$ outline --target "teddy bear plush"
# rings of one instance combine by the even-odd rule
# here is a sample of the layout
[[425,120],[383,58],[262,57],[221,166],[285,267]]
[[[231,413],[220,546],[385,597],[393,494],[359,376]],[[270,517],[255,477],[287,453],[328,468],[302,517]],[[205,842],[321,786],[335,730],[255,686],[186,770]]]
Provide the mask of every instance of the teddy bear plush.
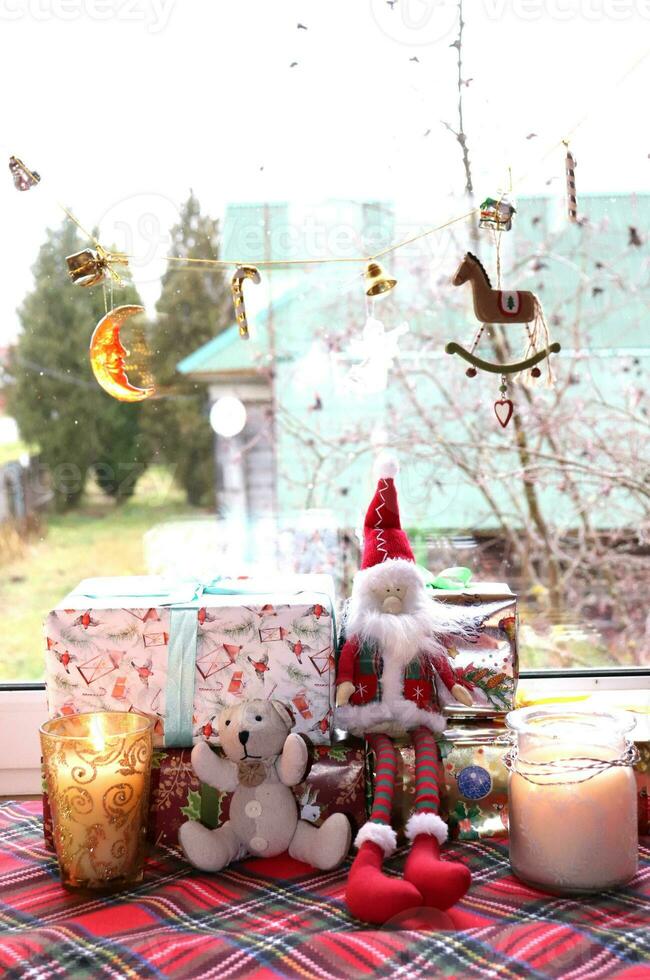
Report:
[[319,827],[299,819],[296,799],[290,788],[304,780],[308,765],[308,747],[299,735],[291,733],[293,719],[288,709],[279,701],[250,700],[225,708],[219,715],[217,724],[219,739],[225,758],[217,754],[204,742],[197,743],[192,752],[192,762],[195,773],[201,781],[224,792],[233,792],[228,822],[216,829],[209,829],[196,821],[189,821],[180,827],[179,842],[188,860],[201,871],[218,872],[230,863],[250,856],[271,857],[288,850],[292,857],[326,871],[335,867],[347,856],[351,840],[351,828],[346,815],[334,813]]

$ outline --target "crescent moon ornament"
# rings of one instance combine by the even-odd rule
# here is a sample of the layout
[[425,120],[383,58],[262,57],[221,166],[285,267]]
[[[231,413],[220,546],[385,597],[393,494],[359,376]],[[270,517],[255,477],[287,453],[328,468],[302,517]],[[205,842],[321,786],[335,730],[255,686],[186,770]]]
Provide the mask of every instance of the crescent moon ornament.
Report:
[[255,266],[245,265],[238,267],[232,277],[231,284],[231,290],[240,337],[245,340],[249,339],[248,323],[246,315],[243,293],[243,279],[250,279],[253,283],[258,284],[261,282],[261,277],[258,269]]
[[115,399],[125,402],[138,402],[152,396],[156,390],[154,386],[143,388],[132,385],[128,380],[124,362],[129,353],[120,341],[120,333],[123,323],[132,316],[145,312],[143,306],[133,305],[125,305],[113,309],[100,320],[92,335],[89,352],[91,365],[95,378],[100,386]]

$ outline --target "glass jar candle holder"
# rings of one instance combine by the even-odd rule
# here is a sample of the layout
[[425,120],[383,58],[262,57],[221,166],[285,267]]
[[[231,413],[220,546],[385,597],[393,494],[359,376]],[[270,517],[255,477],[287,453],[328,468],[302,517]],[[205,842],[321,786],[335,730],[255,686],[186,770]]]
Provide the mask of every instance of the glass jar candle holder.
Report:
[[624,884],[635,875],[638,865],[638,839],[636,785],[632,767],[635,755],[634,747],[626,737],[634,726],[634,719],[622,712],[592,712],[555,707],[533,707],[515,710],[507,715],[506,722],[516,735],[516,745],[505,758],[509,768],[510,862],[514,874],[524,882],[554,894],[569,894],[597,892]]
[[135,713],[93,712],[67,716],[47,721],[40,730],[45,777],[52,815],[54,841],[63,885],[72,889],[118,890],[142,880],[143,874],[153,740],[153,719]]

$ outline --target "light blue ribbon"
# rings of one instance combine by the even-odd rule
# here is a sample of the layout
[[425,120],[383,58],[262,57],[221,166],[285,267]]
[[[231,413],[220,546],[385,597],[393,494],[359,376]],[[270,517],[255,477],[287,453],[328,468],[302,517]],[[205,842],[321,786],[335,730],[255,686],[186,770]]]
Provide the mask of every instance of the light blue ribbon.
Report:
[[[208,583],[192,580],[168,585],[158,577],[135,577],[127,578],[98,578],[84,580],[70,597],[120,602],[142,598],[145,605],[170,607],[170,618],[168,652],[168,668],[165,701],[165,747],[189,747],[193,740],[192,722],[196,671],[197,634],[197,612],[202,595],[271,595],[282,590],[282,582],[276,583],[272,592],[267,588],[261,588],[259,582],[235,579],[218,576]],[[322,596],[332,617],[334,637],[336,633],[334,601],[329,593],[312,593]],[[292,594],[299,595],[303,590],[297,590]]]
[[168,668],[165,707],[165,745],[171,747],[186,747],[191,745],[193,740],[192,718],[193,714],[197,642],[197,607],[183,608],[173,607],[170,611],[170,628],[168,650]]

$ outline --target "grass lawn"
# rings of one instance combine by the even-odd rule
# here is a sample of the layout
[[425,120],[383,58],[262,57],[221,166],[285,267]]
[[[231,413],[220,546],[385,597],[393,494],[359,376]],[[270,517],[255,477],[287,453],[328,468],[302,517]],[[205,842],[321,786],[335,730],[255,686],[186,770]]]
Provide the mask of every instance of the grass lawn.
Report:
[[153,467],[139,482],[134,497],[119,508],[96,490],[91,490],[81,508],[66,514],[49,516],[43,537],[27,545],[24,557],[0,567],[0,682],[38,680],[43,677],[43,651],[42,622],[47,612],[83,578],[100,575],[146,574],[142,536],[155,525],[169,519],[198,514],[185,503],[183,494],[170,482],[165,471]]

